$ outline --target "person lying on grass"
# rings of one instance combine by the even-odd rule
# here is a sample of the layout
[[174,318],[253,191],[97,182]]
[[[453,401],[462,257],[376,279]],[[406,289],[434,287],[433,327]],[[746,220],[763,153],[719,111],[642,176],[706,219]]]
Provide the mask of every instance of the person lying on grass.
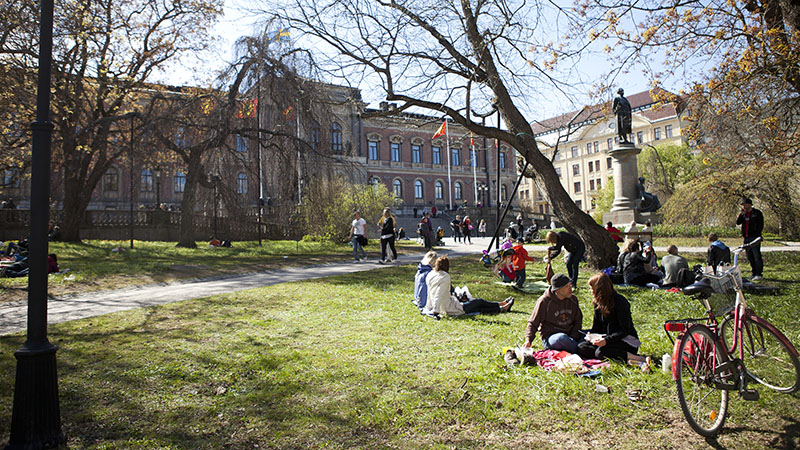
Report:
[[484,314],[489,313],[498,313],[510,311],[514,301],[513,297],[508,297],[504,301],[497,303],[478,298],[462,302],[454,296],[449,272],[450,262],[448,256],[442,256],[436,260],[433,271],[427,275],[426,281],[428,292],[428,301],[426,307],[429,312],[441,315],[458,316],[479,312]]
[[594,308],[593,324],[584,340],[578,344],[578,354],[585,359],[612,359],[638,365],[644,370],[648,370],[650,365],[650,358],[638,354],[638,349],[641,344],[636,330],[633,323],[628,300],[613,289],[613,284],[608,276],[601,272],[592,276],[588,282]]
[[569,277],[560,273],[554,275],[551,279],[549,288],[537,301],[528,322],[525,334],[524,348],[530,348],[537,331],[541,334],[543,346],[547,349],[565,351],[577,354],[579,342],[583,341],[584,336],[580,329],[582,322],[582,313],[579,307],[577,298],[572,294],[572,287]]

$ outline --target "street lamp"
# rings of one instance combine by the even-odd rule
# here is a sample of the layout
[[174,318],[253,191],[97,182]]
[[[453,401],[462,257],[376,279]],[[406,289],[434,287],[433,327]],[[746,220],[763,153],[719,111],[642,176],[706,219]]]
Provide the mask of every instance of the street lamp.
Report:
[[66,439],[61,427],[56,362],[57,347],[47,340],[48,229],[50,210],[49,198],[50,187],[51,140],[53,125],[49,118],[50,104],[54,0],[42,0],[39,39],[36,117],[32,125],[31,197],[28,262],[29,266],[28,289],[27,334],[25,343],[15,354],[17,364],[9,443],[5,449],[28,449],[53,448],[66,444]]
[[134,200],[133,196],[134,188],[134,179],[133,148],[134,124],[134,120],[138,115],[138,111],[133,111],[124,115],[130,119],[129,150],[129,226],[130,248],[134,249]]
[[477,190],[478,190],[480,194],[479,195],[484,205],[486,204],[485,198],[486,194],[489,189],[488,185],[487,184],[483,182],[479,182],[477,185]]
[[156,210],[161,209],[160,194],[160,179],[162,171],[160,166],[156,166],[153,170],[154,175],[156,184]]

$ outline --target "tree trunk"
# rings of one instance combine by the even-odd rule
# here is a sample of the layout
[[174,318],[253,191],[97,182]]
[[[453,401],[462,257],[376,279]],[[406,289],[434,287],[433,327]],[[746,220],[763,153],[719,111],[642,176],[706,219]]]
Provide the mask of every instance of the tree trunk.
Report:
[[189,156],[187,171],[185,188],[181,204],[181,221],[180,226],[179,241],[176,246],[187,248],[196,248],[194,220],[194,214],[197,190],[200,184],[200,180],[204,175],[202,172],[203,167],[201,163],[200,156],[193,153]]

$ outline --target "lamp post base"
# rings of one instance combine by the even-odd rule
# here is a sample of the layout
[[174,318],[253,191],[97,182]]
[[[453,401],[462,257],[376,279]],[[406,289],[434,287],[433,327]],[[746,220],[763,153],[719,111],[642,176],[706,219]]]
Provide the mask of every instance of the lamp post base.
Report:
[[57,380],[56,357],[57,346],[47,342],[35,348],[30,348],[26,345],[15,353],[17,363],[12,420],[10,438],[5,450],[33,450],[58,448],[66,445],[66,438],[61,428]]

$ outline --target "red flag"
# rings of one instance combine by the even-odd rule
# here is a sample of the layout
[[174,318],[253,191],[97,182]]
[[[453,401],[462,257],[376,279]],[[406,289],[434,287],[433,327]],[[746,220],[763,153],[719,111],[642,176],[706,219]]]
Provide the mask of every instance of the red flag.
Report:
[[471,131],[470,138],[470,144],[473,148],[474,146],[474,136],[472,132]]
[[441,136],[445,135],[447,131],[447,123],[446,118],[443,123],[439,128],[432,138],[434,139]]

